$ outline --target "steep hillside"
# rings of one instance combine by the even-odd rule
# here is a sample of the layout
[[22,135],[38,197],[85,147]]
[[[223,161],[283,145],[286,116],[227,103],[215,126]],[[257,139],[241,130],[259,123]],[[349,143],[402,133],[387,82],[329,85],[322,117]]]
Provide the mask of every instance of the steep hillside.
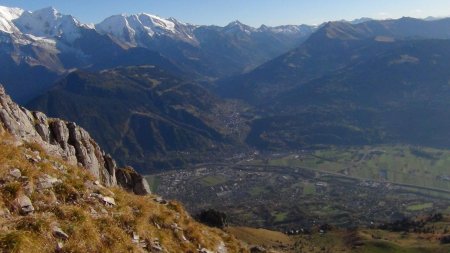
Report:
[[195,222],[178,203],[161,199],[155,195],[139,196],[126,192],[118,187],[110,188],[103,186],[86,170],[69,164],[57,157],[48,155],[37,143],[25,142],[10,135],[0,127],[0,252],[7,252],[121,252],[247,252],[237,240],[220,230],[206,227]]
[[[258,107],[260,116],[253,121],[247,142],[262,149],[269,148],[294,149],[303,147],[334,144],[343,145],[355,145],[381,143],[395,143],[418,144],[427,146],[450,147],[450,139],[446,130],[450,126],[447,120],[449,112],[445,110],[449,94],[446,88],[449,76],[446,70],[450,67],[450,61],[447,19],[432,22],[407,18],[397,20],[383,21],[372,21],[356,24],[345,22],[330,22],[322,27],[297,49],[263,65],[251,72],[231,79],[222,81],[219,85],[219,92],[226,97],[239,98]],[[415,26],[423,28],[415,30]]]
[[51,85],[58,78],[59,74],[52,71],[43,66],[36,65],[32,65],[22,62],[16,62],[8,53],[0,52],[0,62],[1,66],[0,71],[0,82],[4,84],[6,89],[12,94],[13,94],[15,99],[22,102],[26,101],[37,94],[40,94],[46,91]]
[[119,185],[138,194],[146,194],[150,192],[147,182],[131,168],[124,169],[118,168],[114,159],[108,154],[106,154],[84,129],[72,122],[68,122],[58,119],[48,118],[45,114],[38,112],[31,112],[13,102],[5,92],[4,88],[0,84],[0,124],[12,135],[24,141],[35,143],[41,146],[49,154],[63,158],[70,164],[83,166],[99,181],[108,186],[114,186]]
[[229,104],[220,100],[199,86],[176,77],[155,66],[120,68],[98,72],[85,72],[81,71],[73,72],[55,86],[51,91],[28,104],[31,108],[47,112],[51,116],[60,117],[75,121],[90,131],[97,140],[123,164],[129,164],[144,172],[171,167],[180,167],[187,162],[198,161],[211,158],[213,154],[218,154],[231,145],[239,145],[240,141],[237,135],[242,127],[227,127],[226,118],[235,113]]
[[[112,158],[104,153],[86,131],[75,124],[56,119],[48,118],[42,113],[28,111],[14,103],[1,87],[0,92],[0,252],[159,252],[248,252],[238,241],[221,230],[209,228],[194,221],[181,205],[150,194],[145,180],[130,167],[119,169]],[[140,197],[134,193],[146,195]]]
[[[260,147],[273,146],[294,148],[302,146],[325,144],[337,144],[341,145],[385,143],[402,143],[442,147],[450,147],[450,137],[447,130],[450,126],[447,119],[450,114],[447,110],[449,93],[448,87],[450,60],[450,40],[417,40],[391,43],[371,59],[353,65],[303,84],[267,101],[264,112],[266,116],[253,122],[252,131],[247,141]],[[378,49],[380,45],[374,44],[373,48]]]
[[434,21],[427,21],[409,18],[404,18],[396,20],[371,21],[355,24],[347,22],[330,22],[325,24],[309,37],[307,41],[297,48],[264,64],[248,73],[220,81],[218,85],[219,93],[224,96],[241,98],[249,102],[259,104],[282,93],[312,80],[332,73],[338,70],[360,63],[384,53],[387,49],[391,48],[391,44],[398,41],[425,39],[449,39],[449,28],[450,19],[445,19]]

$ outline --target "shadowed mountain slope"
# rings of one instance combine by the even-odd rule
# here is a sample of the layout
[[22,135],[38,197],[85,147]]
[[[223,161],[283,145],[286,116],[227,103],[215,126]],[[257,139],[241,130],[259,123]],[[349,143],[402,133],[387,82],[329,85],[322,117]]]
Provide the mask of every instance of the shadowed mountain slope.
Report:
[[[70,74],[50,91],[29,104],[31,108],[42,110],[53,116],[63,117],[76,121],[90,131],[97,140],[122,163],[133,165],[143,171],[181,166],[194,157],[199,160],[204,159],[205,154],[219,152],[228,146],[239,142],[229,131],[222,121],[226,110],[227,104],[197,85],[178,78],[155,66],[143,66],[107,70],[96,73],[79,71]],[[201,156],[194,155],[200,152]]]

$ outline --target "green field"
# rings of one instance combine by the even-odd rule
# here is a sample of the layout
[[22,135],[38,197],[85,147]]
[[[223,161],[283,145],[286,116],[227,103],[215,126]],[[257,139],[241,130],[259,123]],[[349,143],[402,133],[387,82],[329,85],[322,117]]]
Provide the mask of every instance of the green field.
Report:
[[[391,182],[401,184],[440,189],[450,190],[450,151],[430,148],[405,146],[365,146],[357,148],[332,148],[314,151],[306,154],[293,154],[278,158],[269,159],[268,165],[292,167],[300,167],[329,172],[334,173],[338,173],[357,178]],[[254,164],[261,164],[261,161],[255,161]]]
[[223,176],[207,176],[200,179],[201,185],[202,183],[205,187],[206,186],[210,187],[222,184],[228,181],[228,179]]
[[278,222],[282,222],[286,220],[288,213],[289,212],[277,212],[274,214],[275,220],[273,221]]
[[269,192],[265,187],[261,186],[255,186],[250,189],[249,193],[252,197],[256,197]]
[[433,203],[424,203],[422,204],[417,204],[408,206],[407,209],[409,211],[420,211],[432,208],[433,207]]
[[316,189],[314,184],[310,183],[306,183],[306,181],[303,185],[303,194],[306,195],[314,195],[316,193]]

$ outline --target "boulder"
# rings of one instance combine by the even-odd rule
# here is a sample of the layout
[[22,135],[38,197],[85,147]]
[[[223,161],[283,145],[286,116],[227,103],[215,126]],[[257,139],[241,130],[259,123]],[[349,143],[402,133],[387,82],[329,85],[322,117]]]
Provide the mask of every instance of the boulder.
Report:
[[27,215],[31,213],[35,210],[29,197],[25,196],[26,195],[22,195],[20,196],[14,200],[14,205],[16,210],[18,210],[20,214],[25,215]]
[[116,170],[116,177],[118,184],[125,188],[126,189],[139,195],[144,195],[151,194],[151,191],[147,181],[143,176],[139,174],[131,167],[127,167],[125,168]]
[[39,178],[37,186],[37,189],[40,190],[52,188],[56,183],[61,183],[62,181],[56,178],[50,176],[46,174],[43,175],[43,176]]
[[264,248],[260,246],[254,246],[250,248],[250,252],[253,253],[264,253],[268,251]]
[[11,170],[9,174],[14,178],[17,179],[21,178],[22,175],[20,170],[18,169],[14,169],[12,170]]
[[102,195],[103,194],[92,193],[89,195],[98,199],[103,203],[108,206],[114,206],[116,205],[115,200],[114,198]]
[[154,197],[154,201],[162,205],[167,205],[168,203],[169,202],[165,200],[161,197],[159,196],[155,198]]
[[102,199],[105,204],[109,206],[115,206],[116,204],[114,198],[105,196],[103,196]]
[[69,235],[66,234],[60,227],[56,226],[55,226],[52,228],[52,232],[53,236],[59,239],[65,240],[69,239]]

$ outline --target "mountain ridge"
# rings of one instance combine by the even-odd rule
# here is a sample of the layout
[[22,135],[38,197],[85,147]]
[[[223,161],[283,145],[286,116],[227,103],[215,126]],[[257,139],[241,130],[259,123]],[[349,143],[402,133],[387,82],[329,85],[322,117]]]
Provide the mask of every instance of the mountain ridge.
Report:
[[[256,74],[248,80],[242,88],[249,90],[240,98],[258,107],[262,116],[251,124],[251,130],[246,142],[259,148],[292,149],[333,145],[349,145],[392,144],[398,143],[436,147],[449,147],[450,143],[446,130],[448,127],[446,105],[448,75],[445,70],[449,65],[449,40],[435,39],[402,40],[386,42],[371,39],[353,40],[346,36],[343,40],[329,39],[327,44],[318,44],[317,48],[307,48],[294,52],[292,60],[287,57],[274,61],[272,66],[278,65],[280,71],[266,68],[264,77]],[[305,52],[313,52],[318,49],[316,56],[310,59],[301,59]],[[289,68],[289,64],[301,65],[306,64],[300,68]],[[325,49],[331,51],[321,59]],[[312,66],[314,71],[306,72]],[[313,68],[315,64],[323,68]]]
[[[2,7],[0,14],[0,53],[4,54],[5,67],[10,71],[0,74],[0,79],[14,99],[23,104],[51,86],[53,82],[73,69],[102,69],[123,66],[153,64],[164,66],[168,69],[178,69],[195,79],[212,79],[248,70],[277,55],[281,54],[302,42],[315,28],[300,26],[283,34],[284,28],[273,29],[265,29],[249,34],[243,33],[238,29],[230,33],[223,28],[210,26],[197,26],[183,23],[173,19],[163,19],[150,14],[131,15],[127,16],[117,15],[110,19],[120,19],[109,24],[105,23],[95,26],[83,24],[71,15],[63,15],[53,8],[46,8],[32,12],[19,9]],[[33,73],[38,82],[32,82],[20,77],[20,73]]]
[[119,158],[120,164],[129,164],[146,173],[153,170],[182,166],[194,158],[194,160],[205,159],[200,156],[194,156],[188,159],[186,153],[220,153],[231,146],[238,147],[240,142],[234,128],[229,128],[224,125],[223,118],[232,113],[227,111],[228,103],[219,99],[196,83],[173,75],[163,69],[153,66],[117,68],[95,72],[78,71],[74,72],[58,83],[48,92],[32,101],[27,106],[34,109],[44,111],[52,116],[65,118],[77,122],[88,129],[110,153]]
[[[378,44],[382,47],[387,47],[390,43],[401,40],[440,39],[450,39],[450,18],[431,21],[427,21],[411,18],[403,18],[395,20],[371,20],[366,22],[353,24],[349,22],[335,21],[325,23],[302,44],[296,48],[259,66],[250,72],[221,80],[217,84],[219,93],[226,97],[238,97],[253,103],[266,100],[278,94],[303,83],[333,72],[339,69],[364,60],[378,52],[365,50],[373,44]],[[277,86],[277,89],[269,88]]]

